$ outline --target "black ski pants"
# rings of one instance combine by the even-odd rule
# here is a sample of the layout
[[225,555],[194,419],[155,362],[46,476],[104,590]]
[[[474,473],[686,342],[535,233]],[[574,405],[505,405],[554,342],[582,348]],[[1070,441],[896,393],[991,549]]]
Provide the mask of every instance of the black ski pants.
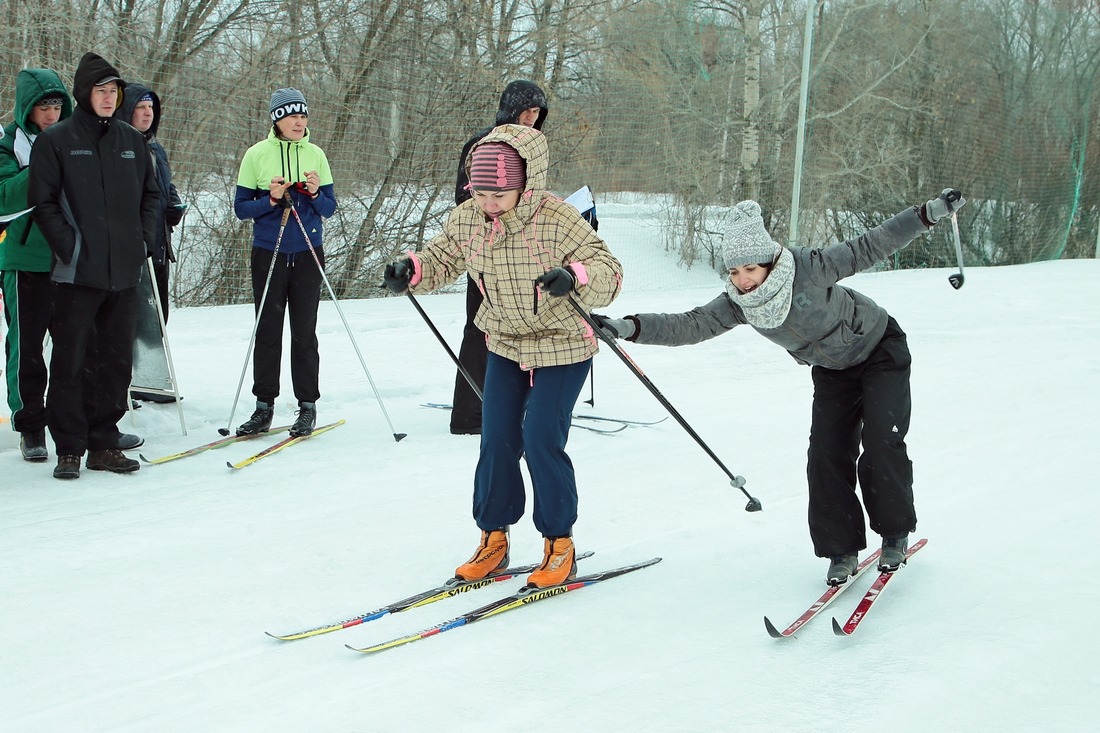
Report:
[[[290,253],[279,252],[271,268],[273,250],[253,247],[251,257],[251,276],[258,322],[253,362],[254,380],[253,393],[258,401],[273,405],[280,392],[284,315],[289,309],[290,341],[290,362],[293,392],[298,402],[316,402],[319,398],[319,352],[316,328],[321,286],[323,282],[322,272],[310,252]],[[316,252],[323,268],[325,254],[320,250]],[[270,268],[271,272],[270,283],[266,282]],[[263,313],[258,311],[263,300]],[[265,282],[267,286],[266,299],[264,295]]]
[[54,284],[54,312],[50,327],[53,340],[46,405],[49,429],[55,443],[57,455],[83,455],[86,450],[99,450],[117,447],[120,434],[117,425],[128,408],[128,388],[131,380],[134,337],[138,296],[136,287],[118,291],[110,291],[69,284]]
[[910,368],[911,358],[904,333],[892,316],[882,339],[865,362],[839,371],[816,366],[812,370],[814,390],[807,470],[809,489],[809,526],[816,556],[831,557],[856,552],[867,547],[864,513],[856,493],[857,476],[871,530],[884,537],[900,537],[916,529],[916,518],[913,495],[913,471],[905,443],[911,416]]
[[43,343],[53,314],[53,286],[49,273],[6,271],[3,275],[4,314],[8,330],[5,342],[7,394],[13,429],[19,432],[34,432],[45,429],[47,423],[45,400],[48,375]]
[[[484,391],[488,353],[485,334],[473,324],[484,297],[472,277],[468,276],[466,300],[466,320],[458,357],[461,365],[476,382],[480,390]],[[456,371],[450,429],[453,434],[480,433],[482,425],[482,401],[460,370]]]

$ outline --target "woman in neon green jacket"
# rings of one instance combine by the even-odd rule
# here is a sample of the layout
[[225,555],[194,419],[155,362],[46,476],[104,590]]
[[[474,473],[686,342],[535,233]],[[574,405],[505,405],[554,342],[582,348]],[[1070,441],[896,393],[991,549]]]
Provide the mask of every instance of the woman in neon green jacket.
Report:
[[[323,150],[309,140],[308,107],[303,94],[295,88],[277,89],[269,102],[272,128],[266,139],[250,147],[241,162],[233,210],[240,220],[253,220],[251,275],[258,320],[253,361],[253,393],[258,400],[252,417],[236,429],[238,435],[264,432],[270,428],[279,391],[284,311],[290,310],[292,384],[298,404],[298,417],[290,431],[291,435],[311,434],[316,422],[316,402],[319,398],[319,360],[316,320],[323,275],[324,254],[322,246],[323,220],[335,212],[337,205],[330,168]],[[292,207],[301,223],[291,220],[279,238],[284,207]]]

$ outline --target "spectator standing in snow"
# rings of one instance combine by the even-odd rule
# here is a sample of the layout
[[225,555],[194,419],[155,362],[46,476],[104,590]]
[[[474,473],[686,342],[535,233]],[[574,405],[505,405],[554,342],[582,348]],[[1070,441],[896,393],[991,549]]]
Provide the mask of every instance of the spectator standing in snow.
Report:
[[[3,279],[4,313],[8,329],[6,343],[6,374],[8,401],[13,429],[21,433],[20,448],[24,460],[43,463],[49,458],[45,435],[47,422],[45,403],[48,374],[43,347],[53,310],[53,286],[50,280],[51,254],[49,245],[29,212],[11,221],[0,240],[0,269]],[[26,210],[31,152],[34,141],[42,131],[72,114],[72,102],[58,74],[50,69],[24,69],[17,74],[14,121],[5,128],[0,139],[0,215],[12,215]]]
[[[548,103],[543,90],[532,81],[516,80],[508,84],[501,95],[495,125],[516,124],[540,130],[548,113]],[[459,361],[481,390],[484,388],[485,372],[488,355],[484,333],[474,323],[483,299],[479,273],[470,272],[467,279],[466,320],[459,352]],[[456,372],[450,428],[452,434],[480,434],[482,422],[482,402],[461,371]],[[457,173],[454,204],[459,205],[471,198],[467,166],[469,154],[474,145],[488,134],[495,126],[489,126],[475,133],[462,148]]]
[[173,182],[166,150],[156,136],[160,125],[162,109],[160,98],[155,92],[141,84],[131,82],[125,87],[123,102],[114,115],[142,133],[149,146],[149,152],[155,166],[157,182],[160,190],[160,204],[157,223],[157,238],[152,257],[154,274],[165,324],[169,314],[169,263],[176,260],[172,245],[172,231],[182,220],[186,207],[183,203]]
[[[883,537],[879,570],[894,571],[904,563],[909,534],[916,529],[912,468],[905,442],[911,415],[910,356],[904,331],[885,310],[863,294],[838,284],[840,280],[872,266],[905,246],[966,203],[958,190],[946,189],[936,198],[905,210],[857,238],[817,249],[780,247],[765,229],[759,204],[750,200],[737,204],[723,242],[724,264],[730,275],[724,292],[710,302],[682,314],[635,314],[622,319],[594,317],[608,335],[640,343],[676,346],[698,343],[745,324],[789,352],[800,363],[812,366],[814,393],[808,455],[809,527],[816,556],[831,559],[826,581],[833,585],[844,584],[856,569],[858,552],[867,547],[864,507],[872,530]],[[863,497],[863,508],[856,495],[857,476]]]
[[[323,219],[334,215],[337,205],[329,164],[322,148],[311,142],[307,124],[309,114],[305,96],[295,88],[280,88],[272,94],[269,110],[272,126],[266,138],[247,149],[240,166],[233,211],[240,220],[253,220],[253,244],[251,254],[252,287],[258,320],[253,360],[255,411],[236,431],[239,436],[267,431],[273,420],[275,401],[279,394],[284,315],[289,309],[292,385],[298,404],[297,417],[289,432],[294,436],[311,434],[316,424],[316,402],[319,398],[319,355],[316,325],[323,274],[324,253],[322,247]],[[294,207],[281,238],[284,207]],[[307,241],[295,219],[295,211],[309,236]],[[320,263],[320,268],[310,251],[311,245]]]
[[544,135],[535,128],[503,124],[474,144],[467,167],[473,199],[453,209],[440,233],[420,251],[385,267],[385,283],[392,292],[431,291],[451,283],[461,273],[476,274],[485,296],[475,322],[487,337],[488,353],[480,453],[474,480],[473,516],[481,532],[481,542],[471,559],[456,570],[456,576],[466,580],[481,579],[508,566],[509,526],[523,517],[525,492],[519,458],[525,457],[533,485],[535,527],[544,537],[544,562],[527,578],[530,586],[549,587],[575,576],[576,566],[572,532],[578,505],[575,472],[565,450],[573,408],[598,348],[595,336],[567,299],[574,298],[585,310],[610,304],[621,289],[622,267],[576,209],[546,191],[548,150]]
[[50,327],[53,343],[47,401],[48,425],[59,456],[53,476],[63,479],[79,478],[80,457],[88,450],[87,468],[122,473],[139,470],[140,464],[120,453],[118,422],[126,412],[132,363],[138,285],[142,268],[155,243],[159,193],[154,169],[141,133],[113,118],[125,85],[117,70],[99,55],[89,52],[82,57],[74,75],[73,97],[77,105],[72,116],[41,131],[32,148],[27,204],[35,206],[33,217],[53,252],[54,312]]

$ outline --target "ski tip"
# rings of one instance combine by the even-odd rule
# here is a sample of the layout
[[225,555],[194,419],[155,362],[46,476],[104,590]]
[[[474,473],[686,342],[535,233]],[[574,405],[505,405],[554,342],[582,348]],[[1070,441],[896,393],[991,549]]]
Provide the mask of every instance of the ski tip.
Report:
[[226,464],[228,468],[233,470],[237,470],[237,467],[233,464],[227,460]]
[[844,637],[850,636],[850,634],[844,630],[843,626],[834,618],[832,619],[832,623],[834,634]]
[[139,459],[145,463],[150,464],[153,462],[142,454],[140,453],[139,453]]
[[773,638],[784,638],[783,634],[775,628],[766,615],[763,618],[766,630],[769,635]]

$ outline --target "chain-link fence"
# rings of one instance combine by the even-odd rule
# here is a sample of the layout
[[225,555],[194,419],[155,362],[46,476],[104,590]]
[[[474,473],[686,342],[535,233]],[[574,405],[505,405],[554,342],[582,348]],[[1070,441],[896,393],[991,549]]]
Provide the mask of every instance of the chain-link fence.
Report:
[[[814,245],[849,236],[952,185],[963,189],[970,201],[962,223],[966,264],[1000,265],[1054,258],[1097,256],[1100,210],[1100,137],[1095,89],[1100,61],[1100,3],[1011,0],[899,0],[837,2],[634,0],[285,0],[0,0],[0,103],[10,123],[16,74],[24,67],[52,67],[69,84],[81,53],[92,49],[119,67],[126,78],[152,86],[164,104],[158,137],[169,153],[176,184],[192,208],[175,235],[179,259],[170,286],[177,305],[247,302],[250,223],[237,221],[231,210],[238,165],[245,150],[269,132],[268,99],[276,87],[297,86],[308,98],[310,138],[327,151],[340,208],[325,225],[329,275],[339,297],[374,297],[383,263],[437,230],[451,203],[460,147],[472,133],[493,121],[500,92],[510,79],[533,79],[548,95],[552,187],[563,196],[587,183],[601,203],[644,201],[659,211],[657,243],[683,262],[715,264],[726,210],[744,197],[761,201],[776,240]],[[943,236],[931,236],[900,253],[890,267],[952,266],[955,253]],[[798,175],[798,230],[790,230]]]

